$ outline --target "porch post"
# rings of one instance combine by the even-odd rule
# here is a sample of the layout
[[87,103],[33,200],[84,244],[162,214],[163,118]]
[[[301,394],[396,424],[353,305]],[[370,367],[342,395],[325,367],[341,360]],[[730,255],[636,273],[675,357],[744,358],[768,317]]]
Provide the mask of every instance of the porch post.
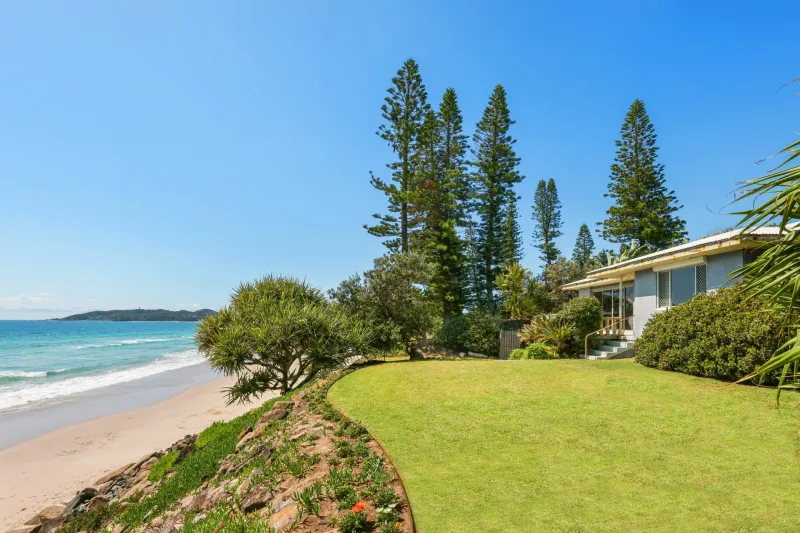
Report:
[[621,321],[620,324],[622,330],[624,331],[625,327],[624,326],[623,313],[624,309],[623,298],[624,300],[623,283],[621,275],[619,281],[619,317]]

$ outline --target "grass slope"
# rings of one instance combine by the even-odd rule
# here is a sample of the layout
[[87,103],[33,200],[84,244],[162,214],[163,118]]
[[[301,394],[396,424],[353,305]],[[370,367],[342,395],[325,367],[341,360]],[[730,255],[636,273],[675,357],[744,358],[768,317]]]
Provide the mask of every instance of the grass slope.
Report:
[[774,392],[650,369],[628,361],[588,362],[577,360],[549,361],[487,361],[396,363],[367,367],[343,378],[329,392],[329,400],[346,414],[364,423],[375,437],[383,443],[404,480],[420,533],[539,531],[590,532],[648,531],[758,532],[794,530],[800,502],[799,416],[797,397],[788,396],[780,411],[774,410]]

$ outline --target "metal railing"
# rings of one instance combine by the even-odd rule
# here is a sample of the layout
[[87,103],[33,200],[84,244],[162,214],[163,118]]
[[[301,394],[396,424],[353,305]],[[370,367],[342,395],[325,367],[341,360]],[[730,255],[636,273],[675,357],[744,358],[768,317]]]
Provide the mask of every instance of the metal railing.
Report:
[[604,323],[603,327],[585,336],[584,351],[584,355],[585,359],[588,359],[588,341],[590,336],[600,334],[606,335],[607,334],[617,334],[625,330],[624,326],[621,328],[616,328],[617,325],[627,321],[628,317],[624,318],[618,318],[615,320],[611,321],[606,325]]

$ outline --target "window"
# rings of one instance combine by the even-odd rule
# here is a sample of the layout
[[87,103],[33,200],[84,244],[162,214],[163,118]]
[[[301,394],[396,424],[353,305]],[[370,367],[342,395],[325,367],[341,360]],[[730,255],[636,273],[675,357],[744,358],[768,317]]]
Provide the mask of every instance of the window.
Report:
[[658,272],[658,308],[665,308],[685,302],[692,298],[694,294],[706,292],[706,265],[699,265]]
[[677,305],[691,299],[695,291],[695,267],[687,267],[670,271],[670,305]]
[[696,284],[695,293],[707,293],[706,276],[706,265],[699,265],[695,267],[696,269]]
[[669,285],[670,271],[664,271],[662,272],[658,272],[658,307],[661,308],[669,307],[669,296],[670,290]]

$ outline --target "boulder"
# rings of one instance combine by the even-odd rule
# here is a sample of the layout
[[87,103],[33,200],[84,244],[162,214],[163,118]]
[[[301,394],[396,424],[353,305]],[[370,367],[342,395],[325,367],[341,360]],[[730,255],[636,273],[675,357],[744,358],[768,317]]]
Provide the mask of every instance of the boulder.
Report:
[[153,456],[140,465],[140,470],[149,470],[157,463],[160,458],[158,457]]
[[189,509],[192,504],[195,498],[195,496],[191,494],[189,494],[179,501],[179,508],[184,509]]
[[241,499],[245,495],[246,495],[253,481],[254,477],[264,474],[261,470],[256,469],[242,482],[236,490],[237,497]]
[[291,410],[295,403],[291,401],[280,401],[275,403],[271,409],[262,417],[261,422],[268,422],[274,420],[281,420],[289,416]]
[[127,471],[131,467],[135,465],[135,463],[129,463],[107,474],[96,481],[93,485],[101,485],[118,477]]
[[180,462],[187,456],[195,450],[195,443],[198,435],[187,435],[183,438],[172,445],[169,449],[169,451],[178,451],[179,453],[176,462]]
[[95,488],[98,492],[99,493],[104,493],[108,491],[112,486],[112,485],[119,484],[114,481],[107,481],[107,482],[100,484],[96,484],[92,487]]
[[237,443],[236,448],[235,448],[237,452],[241,450],[250,442],[257,437],[255,435],[254,433],[248,433]]
[[24,524],[27,525],[40,525],[44,522],[51,519],[55,518],[64,513],[66,507],[62,506],[49,506],[42,510]]
[[37,533],[41,530],[42,524],[27,524],[29,525],[20,526],[8,531],[8,533]]
[[137,493],[145,494],[149,490],[152,485],[150,481],[145,477],[129,489],[125,491],[119,493],[119,497],[124,497],[126,498],[134,495]]
[[291,504],[286,506],[272,514],[269,519],[269,526],[274,528],[279,533],[285,530],[295,519],[298,512],[297,505],[295,502],[291,502]]
[[57,529],[63,525],[68,519],[70,515],[63,514],[56,517],[47,520],[42,523],[39,533],[48,533]]
[[158,451],[152,452],[145,455],[136,462],[134,466],[134,470],[138,470],[143,464],[149,460],[154,457],[157,459],[161,458],[164,454],[163,452]]
[[261,485],[255,487],[251,490],[250,490],[242,504],[242,510],[246,513],[260,509],[266,506],[274,496],[274,491],[266,486]]
[[66,505],[65,513],[72,514],[75,512],[80,505],[88,501],[97,495],[98,491],[94,488],[90,487],[87,487],[77,493],[75,497]]
[[98,494],[92,498],[88,501],[87,508],[90,509],[104,505],[105,505],[111,501],[112,497],[109,495],[102,494]]
[[192,503],[189,509],[198,512],[206,511],[212,508],[223,499],[227,497],[224,487],[220,486],[221,487],[211,487],[200,493]]

